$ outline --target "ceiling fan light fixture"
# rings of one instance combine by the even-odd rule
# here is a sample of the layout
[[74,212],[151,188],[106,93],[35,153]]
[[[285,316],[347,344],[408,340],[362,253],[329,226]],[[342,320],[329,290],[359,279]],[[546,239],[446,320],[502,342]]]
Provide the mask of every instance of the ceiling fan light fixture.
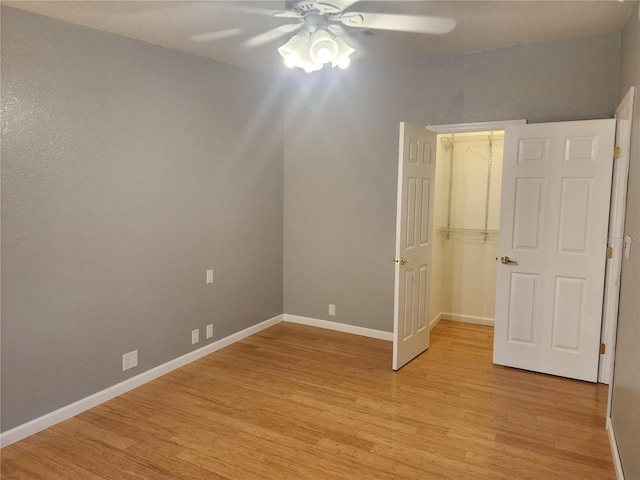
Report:
[[278,48],[278,53],[283,57],[285,65],[289,68],[293,68],[300,65],[303,60],[303,55],[301,54],[306,49],[307,41],[301,34],[296,34],[289,39],[285,44]]
[[350,58],[347,56],[345,56],[338,59],[338,60],[334,62],[333,67],[337,66],[342,69],[345,69],[349,67],[351,62]]
[[[286,11],[278,12],[273,16],[296,19],[297,23],[290,23],[282,25],[250,39],[244,43],[250,46],[260,45],[279,37],[284,34],[299,31],[277,50],[283,58],[287,67],[292,68],[297,67],[309,72],[321,70],[325,64],[331,63],[332,67],[348,68],[351,62],[350,56],[356,51],[345,39],[350,39],[351,30],[360,29],[370,33],[370,29],[413,33],[441,35],[448,33],[456,27],[456,19],[430,15],[420,15],[367,12],[353,12],[350,7],[358,0],[339,1],[328,3],[332,0],[290,0],[285,4]],[[346,31],[343,26],[350,27]]]
[[338,54],[336,56],[332,61],[332,67],[334,68],[337,66],[342,69],[348,68],[351,62],[350,57],[356,50],[340,37],[335,37],[334,40],[339,48]]
[[314,25],[303,29],[291,37],[285,44],[278,48],[279,54],[283,57],[285,65],[289,68],[300,68],[309,73],[322,69],[325,64],[330,63],[334,67],[347,68],[350,63],[350,55],[356,51],[344,40],[330,31],[324,25]]
[[312,33],[309,40],[309,56],[314,63],[325,64],[333,61],[338,56],[340,48],[336,40],[334,35],[325,29],[318,29]]
[[300,66],[303,68],[306,73],[311,73],[319,70],[323,68],[322,64],[317,64],[309,62],[306,62]]
[[284,62],[286,67],[290,68],[294,68],[300,64],[301,60],[299,55],[295,53],[288,53],[284,58]]

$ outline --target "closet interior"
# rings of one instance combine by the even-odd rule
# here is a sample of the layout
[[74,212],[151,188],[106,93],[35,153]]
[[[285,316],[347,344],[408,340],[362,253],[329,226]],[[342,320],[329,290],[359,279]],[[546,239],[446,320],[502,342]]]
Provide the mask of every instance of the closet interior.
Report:
[[442,319],[492,325],[495,313],[495,295],[501,187],[504,134],[503,130],[480,132],[439,135],[436,162],[433,261],[431,301],[431,314],[432,324]]

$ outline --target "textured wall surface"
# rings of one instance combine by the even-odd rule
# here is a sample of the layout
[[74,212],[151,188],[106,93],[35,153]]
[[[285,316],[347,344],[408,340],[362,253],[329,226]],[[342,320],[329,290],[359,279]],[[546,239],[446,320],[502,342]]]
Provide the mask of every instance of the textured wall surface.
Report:
[[620,86],[619,94],[621,101],[631,86],[635,86],[634,117],[632,123],[632,132],[629,177],[625,223],[625,235],[632,237],[632,245],[629,259],[623,258],[620,288],[620,296],[611,417],[626,479],[640,479],[640,388],[640,21],[638,17],[638,6],[637,4],[623,32],[622,43]]
[[[288,80],[285,113],[285,279],[284,308],[289,313],[388,331],[393,329],[393,262],[395,239],[398,139],[399,122],[407,121],[420,125],[431,125],[527,118],[531,122],[572,120],[611,117],[617,104],[620,34],[611,34],[452,57],[426,58],[420,61],[402,59],[382,65],[355,62],[349,70],[308,75],[293,73]],[[328,303],[336,304],[336,317],[327,317]]]
[[[214,341],[283,312],[291,313],[389,331],[392,324],[398,133],[399,121],[434,124],[525,118],[533,122],[609,117],[617,104],[619,34],[614,34],[461,56],[397,61],[381,66],[357,61],[350,70],[288,77],[285,81],[285,141],[283,146],[282,87],[269,77],[108,34],[5,8],[2,16],[2,431],[9,429],[191,351],[190,330],[215,323]],[[121,354],[138,348],[140,367],[122,373]],[[204,284],[207,268],[214,268],[214,284]],[[327,317],[327,303],[337,304],[337,317]]]
[[[216,340],[282,313],[283,173],[281,87],[266,76],[139,42],[14,10],[2,8],[2,38],[2,431],[9,429]],[[122,354],[139,349],[139,367],[122,373]],[[204,340],[204,325],[214,323],[214,339]],[[191,329],[200,328],[201,343],[191,346]],[[214,283],[205,285],[205,270],[214,269]]]

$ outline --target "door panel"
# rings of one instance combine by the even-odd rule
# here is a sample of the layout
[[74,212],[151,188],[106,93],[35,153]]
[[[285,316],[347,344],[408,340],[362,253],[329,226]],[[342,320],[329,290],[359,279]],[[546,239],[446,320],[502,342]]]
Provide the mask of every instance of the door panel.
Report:
[[540,238],[541,224],[543,216],[542,208],[544,192],[544,179],[534,178],[516,178],[515,204],[515,208],[512,221],[513,225],[513,236],[512,249],[538,249],[540,244]]
[[518,273],[512,273],[510,281],[510,295],[508,325],[508,338],[510,342],[518,342],[533,345],[534,337],[534,323],[536,318],[535,311],[538,275]]
[[592,209],[592,194],[593,178],[562,178],[558,247],[558,251],[562,253],[576,253],[585,254],[588,250],[588,242],[590,237],[589,226],[589,213]]
[[417,329],[418,333],[427,327],[427,318],[428,312],[427,308],[428,304],[428,294],[430,290],[429,279],[429,269],[427,265],[422,265],[419,269],[418,297],[418,308]]
[[420,224],[420,246],[427,246],[430,241],[430,229],[431,221],[430,216],[432,211],[430,203],[431,199],[431,179],[423,178],[422,181],[422,193],[421,197],[422,199],[421,212],[422,216]]
[[615,125],[615,119],[515,126],[506,128],[499,249],[499,257],[508,257],[512,262],[501,262],[498,268],[494,346],[494,363],[583,380],[596,381],[598,365],[607,232]]
[[556,280],[554,300],[554,308],[552,334],[552,348],[557,349],[562,349],[580,352],[580,334],[584,320],[584,303],[586,287],[586,280],[575,278],[557,277]]
[[413,305],[414,297],[414,273],[413,268],[407,268],[404,275],[405,276],[404,289],[404,318],[402,336],[402,341],[407,341],[413,337],[414,331],[413,313],[414,313]]
[[400,127],[400,138],[398,184],[398,205],[396,241],[395,295],[393,369],[397,370],[429,347],[429,333],[428,314],[430,302],[431,244],[433,213],[433,182],[435,171],[436,134],[418,126],[402,123]]
[[418,207],[417,202],[417,180],[414,176],[407,179],[407,197],[406,201],[407,205],[407,212],[405,222],[406,226],[405,243],[405,249],[413,249],[415,246],[416,213]]

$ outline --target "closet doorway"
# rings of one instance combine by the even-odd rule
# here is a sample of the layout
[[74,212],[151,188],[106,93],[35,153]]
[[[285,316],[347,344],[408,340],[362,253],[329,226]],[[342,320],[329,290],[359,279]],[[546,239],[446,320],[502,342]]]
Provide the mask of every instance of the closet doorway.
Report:
[[432,287],[432,317],[436,322],[445,319],[487,325],[494,325],[496,282],[500,204],[504,135],[503,129],[455,134],[442,134],[438,136],[435,188]]
[[[494,363],[590,381],[608,382],[606,365],[613,356],[602,348],[616,320],[609,307],[600,318],[601,305],[582,306],[582,299],[603,299],[615,306],[617,277],[604,275],[605,258],[614,258],[607,250],[607,220],[610,232],[622,236],[618,212],[623,211],[629,144],[624,116],[617,121],[610,119],[553,123],[527,126],[526,121],[425,127],[432,132],[436,158],[435,189],[432,238],[433,252],[430,315],[431,328],[442,318],[466,322],[493,325],[497,316],[500,333],[494,344]],[[559,372],[539,365],[540,356],[529,355],[526,365],[522,363],[523,353],[517,348],[506,357],[501,350],[504,343],[528,342],[532,348],[551,348],[555,353],[569,351],[587,357],[591,365],[588,375],[571,370]],[[506,175],[498,174],[503,162],[498,163],[501,135],[510,124],[508,143],[509,158],[518,156],[517,164],[535,167],[527,176],[515,177],[516,164],[506,163]],[[544,178],[551,178],[550,186],[554,187],[544,205],[525,189],[530,184],[541,185]],[[566,255],[563,259],[575,259],[575,252],[584,254],[590,270],[586,271],[586,262],[550,259],[532,259],[529,254],[532,246],[534,252],[550,251]],[[541,275],[551,275],[556,281],[545,280],[544,298],[536,294],[535,281]],[[569,282],[573,288],[575,279],[580,280],[580,290],[572,297],[557,292]],[[483,159],[486,152],[486,160],[480,164],[486,171],[483,183],[477,164],[464,161],[474,157]],[[619,158],[613,172],[614,184],[607,186],[606,179],[611,177],[611,152]],[[506,268],[521,264],[515,276],[496,262],[499,255]],[[509,198],[499,198],[502,188],[492,188],[507,181]],[[521,181],[522,190],[519,202],[514,196],[515,181]],[[500,221],[498,214],[501,210],[514,221]],[[474,145],[474,141],[486,141],[488,151]],[[577,198],[575,184],[580,182],[582,198]],[[532,328],[538,318],[542,318],[543,326],[537,329]],[[562,265],[562,274],[552,274],[556,265]],[[610,193],[602,188],[611,188],[614,202],[609,206]],[[546,311],[541,317],[534,315],[536,308]],[[582,184],[595,185],[599,190],[586,189]],[[539,334],[535,341],[521,335],[532,336],[535,331]],[[574,361],[572,365],[584,367],[585,361]],[[556,368],[559,361],[551,360],[546,363]],[[501,302],[495,305],[497,287]],[[541,208],[554,215],[540,215]],[[494,230],[501,222],[505,231]],[[564,305],[572,298],[576,301],[570,306]],[[540,221],[545,216],[548,222],[541,226]],[[530,282],[523,291],[523,279]],[[544,238],[539,236],[541,230],[547,231]],[[597,170],[589,174],[587,166]],[[511,340],[505,330],[515,335]],[[545,250],[542,241],[551,246]],[[613,139],[616,128],[618,139]],[[588,285],[594,286],[584,293]]]
[[393,369],[397,370],[429,347],[429,332],[442,318],[472,323],[494,325],[497,270],[495,260],[497,255],[504,135],[506,126],[527,124],[525,119],[493,123],[421,127],[401,121],[400,129],[395,265],[393,355]]
[[427,128],[438,133],[436,164],[434,212],[433,259],[430,318],[432,328],[442,319],[494,326],[497,264],[504,137],[504,127],[511,124],[525,124],[524,119],[513,122],[440,126]]

